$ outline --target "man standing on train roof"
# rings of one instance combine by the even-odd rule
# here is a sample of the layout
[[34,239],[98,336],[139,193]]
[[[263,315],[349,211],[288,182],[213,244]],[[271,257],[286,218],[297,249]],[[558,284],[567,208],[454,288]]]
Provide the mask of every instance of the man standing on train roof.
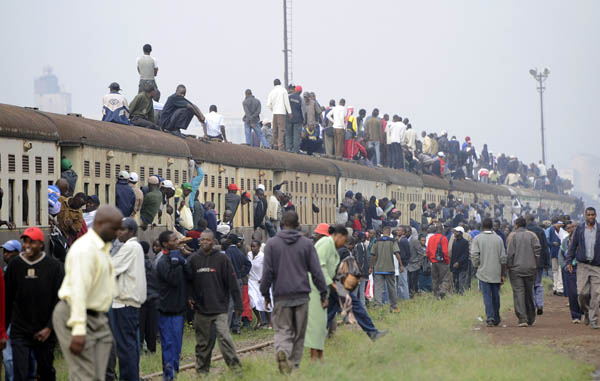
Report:
[[301,96],[302,90],[302,86],[296,86],[289,96],[289,101],[292,112],[288,115],[288,119],[286,123],[285,134],[285,148],[287,152],[291,152],[298,153],[300,149],[302,129],[306,119],[304,118],[306,106],[304,100]]
[[252,130],[254,132],[260,141],[263,147],[270,148],[270,145],[263,134],[260,123],[261,102],[253,95],[251,90],[247,89],[245,92],[245,98],[242,104],[243,105],[244,115],[243,117],[245,134],[245,141],[247,145],[252,146]]
[[127,99],[123,95],[119,93],[120,89],[120,84],[114,82],[109,85],[110,93],[103,97],[103,116],[102,121],[115,123],[129,125],[129,111]]
[[273,148],[282,151],[284,150],[284,143],[286,123],[286,115],[292,113],[291,105],[290,104],[287,90],[281,85],[281,81],[278,79],[274,79],[274,87],[268,95],[267,106],[271,111],[273,115],[272,123],[273,135]]
[[152,95],[152,99],[158,103],[160,99],[160,91],[159,91],[155,80],[158,70],[157,60],[152,55],[151,57],[152,48],[150,44],[145,44],[143,47],[143,53],[145,54],[137,59],[137,70],[140,75],[139,87],[138,88],[138,93],[145,92],[149,85],[153,87],[155,91]]
[[160,130],[159,126],[155,124],[153,97],[156,92],[156,90],[151,83],[145,83],[141,92],[136,95],[130,105],[130,120],[133,125],[156,130]]
[[198,107],[185,98],[186,92],[186,88],[183,84],[178,85],[175,93],[169,97],[163,107],[160,120],[162,130],[183,138],[180,129],[187,129],[193,117],[196,116],[201,123],[205,123],[205,118],[204,116]]
[[121,212],[125,216],[129,216],[133,213],[135,206],[136,198],[135,193],[129,185],[129,173],[126,171],[121,171],[118,176],[118,179],[116,184],[115,191],[116,206]]
[[226,143],[228,142],[226,136],[225,130],[224,119],[223,115],[217,113],[217,106],[212,104],[209,108],[209,112],[206,116],[205,121],[202,125],[203,126],[204,136],[212,140],[222,141]]

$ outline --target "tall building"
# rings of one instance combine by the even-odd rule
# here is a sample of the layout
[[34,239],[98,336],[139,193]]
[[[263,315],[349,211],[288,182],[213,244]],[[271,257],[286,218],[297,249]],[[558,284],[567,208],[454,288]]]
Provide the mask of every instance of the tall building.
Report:
[[71,93],[66,93],[61,91],[59,86],[57,77],[52,72],[52,67],[46,66],[41,77],[36,78],[34,81],[34,103],[37,108],[42,111],[57,113],[62,114],[66,114],[71,112]]

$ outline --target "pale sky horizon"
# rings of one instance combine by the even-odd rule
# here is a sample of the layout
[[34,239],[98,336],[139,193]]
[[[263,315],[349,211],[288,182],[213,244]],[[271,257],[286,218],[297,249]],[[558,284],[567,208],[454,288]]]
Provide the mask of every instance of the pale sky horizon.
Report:
[[[486,142],[492,152],[514,154],[527,163],[541,159],[539,94],[528,70],[535,67],[551,69],[544,94],[547,162],[566,169],[572,157],[580,153],[598,155],[594,147],[580,142],[600,140],[596,100],[600,94],[600,82],[594,73],[600,65],[600,39],[600,2],[591,0],[562,1],[550,0],[480,2],[472,1],[326,1],[306,0],[293,2],[293,81],[316,94],[321,104],[343,97],[356,109],[378,107],[382,112],[408,117],[416,131],[447,131],[462,141],[468,134],[479,151]],[[205,111],[214,103],[227,117],[242,117],[243,90],[250,87],[264,105],[274,78],[283,78],[282,1],[177,2],[122,2],[34,1],[5,3],[0,18],[0,31],[3,35],[1,68],[4,78],[0,94],[0,103],[33,106],[33,82],[47,64],[52,66],[63,90],[72,94],[72,111],[94,119],[101,117],[101,99],[111,81],[119,82],[129,100],[136,96],[138,77],[134,64],[144,43],[150,43],[160,66],[157,81],[164,102],[180,82],[187,86],[189,99]]]

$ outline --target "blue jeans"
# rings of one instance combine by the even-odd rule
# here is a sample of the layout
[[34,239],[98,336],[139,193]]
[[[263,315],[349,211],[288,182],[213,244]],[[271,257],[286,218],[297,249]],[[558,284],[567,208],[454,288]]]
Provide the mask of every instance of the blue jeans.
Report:
[[161,315],[159,318],[159,326],[161,342],[163,371],[163,380],[173,380],[179,371],[179,362],[182,345],[183,333],[184,315]]
[[135,380],[139,379],[139,366],[140,350],[138,341],[139,321],[139,308],[127,306],[120,308],[113,308],[110,321],[115,341],[115,344],[119,367],[119,380]]
[[573,272],[571,273],[562,269],[564,282],[563,281],[564,290],[568,290],[568,295],[570,311],[572,319],[580,319],[583,314],[579,304],[577,290],[577,281],[576,266],[573,267]]
[[250,123],[246,121],[244,122],[245,136],[246,144],[250,145],[251,147],[252,143],[252,130],[254,130],[254,132],[259,139],[262,144],[265,148],[270,148],[270,146],[263,134],[262,132],[262,128],[260,126],[260,122],[257,121],[255,126],[254,126]]
[[372,146],[375,150],[375,156],[373,162],[374,166],[375,165],[381,164],[380,147],[380,142],[373,141],[369,141],[367,144],[368,148],[372,148]]
[[491,324],[498,325],[501,320],[499,312],[500,306],[500,297],[499,293],[500,289],[500,283],[490,283],[479,281],[480,288],[482,293],[484,302],[486,315],[487,318],[486,323]]
[[397,294],[399,299],[409,299],[410,297],[409,292],[407,274],[408,272],[405,268],[404,271],[399,274],[401,275],[397,276],[396,275],[397,290]]
[[[352,311],[357,322],[366,334],[370,336],[378,332],[366,310],[360,302],[356,295],[353,293],[349,293],[352,300]],[[329,302],[327,310],[327,326],[328,328],[335,318],[336,314],[341,311],[338,294],[334,292],[330,292],[329,297]]]
[[[14,381],[13,360],[13,353],[10,338],[7,341],[6,347],[2,352],[3,361],[5,368],[5,380],[10,381]],[[30,351],[29,360],[29,375],[28,379],[34,379],[36,374],[36,364],[35,357],[33,351]],[[10,329],[9,325],[7,332],[8,337],[10,337]]]
[[431,274],[427,275],[424,275],[422,271],[419,271],[418,280],[418,289],[422,291],[429,292],[433,291],[432,290],[432,279]]
[[361,278],[357,287],[353,292],[353,293],[359,300],[364,309],[365,307],[366,309],[366,302],[365,297],[366,287],[368,280],[368,279]]
[[534,297],[534,304],[536,308],[543,308],[544,304],[544,292],[542,284],[543,268],[538,268],[537,270],[533,293]]

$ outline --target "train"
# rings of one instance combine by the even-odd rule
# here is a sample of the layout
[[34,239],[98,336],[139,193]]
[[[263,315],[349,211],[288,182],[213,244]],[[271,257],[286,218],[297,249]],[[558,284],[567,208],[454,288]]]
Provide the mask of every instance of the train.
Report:
[[[329,157],[303,155],[228,143],[215,142],[189,137],[183,138],[159,131],[89,119],[77,114],[66,115],[43,112],[33,108],[0,104],[0,186],[4,191],[4,200],[0,213],[0,219],[12,222],[17,226],[16,231],[0,230],[0,240],[18,237],[27,226],[37,226],[48,230],[47,186],[53,184],[60,176],[60,162],[64,156],[72,162],[72,168],[79,176],[75,191],[98,196],[102,203],[114,205],[117,176],[121,170],[138,172],[141,186],[151,176],[155,174],[172,181],[176,187],[190,180],[194,170],[194,163],[199,163],[205,174],[200,191],[200,201],[213,201],[217,211],[223,211],[228,184],[235,183],[243,191],[252,192],[262,183],[268,196],[275,185],[287,181],[282,190],[291,194],[303,227],[307,229],[319,223],[335,223],[336,209],[347,191],[360,192],[367,197],[372,195],[396,200],[396,208],[401,211],[401,223],[408,225],[411,218],[421,221],[421,201],[438,204],[451,194],[468,204],[487,201],[493,206],[499,204],[510,205],[514,198],[535,207],[558,209],[570,214],[576,209],[575,197],[538,191],[530,189],[488,184],[469,180],[447,180],[443,178],[387,168],[373,168],[353,162]],[[240,207],[235,217],[234,226],[243,232],[251,231],[253,224],[251,203]],[[410,210],[411,203],[417,204],[417,208]]]

